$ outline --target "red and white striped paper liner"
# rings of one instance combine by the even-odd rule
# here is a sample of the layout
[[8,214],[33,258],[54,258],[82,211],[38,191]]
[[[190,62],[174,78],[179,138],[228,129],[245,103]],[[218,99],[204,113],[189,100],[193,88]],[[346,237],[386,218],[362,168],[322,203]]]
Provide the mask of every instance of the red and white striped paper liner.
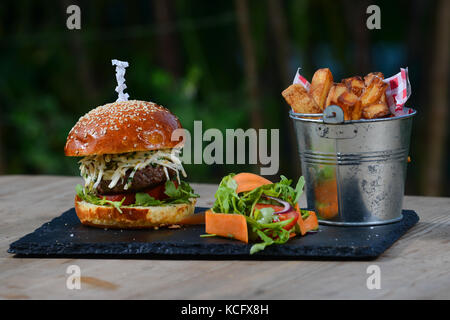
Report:
[[391,77],[384,80],[384,82],[388,84],[388,88],[386,90],[386,94],[387,102],[391,112],[392,113],[397,116],[407,114],[413,111],[408,108],[404,107],[411,94],[411,88],[408,75],[408,68],[401,68],[399,73]]
[[309,92],[310,87],[310,83],[302,76],[301,77],[300,72],[299,74],[300,68],[298,68],[294,79],[293,84],[295,84],[299,83]]
[[[386,91],[386,95],[387,103],[390,109],[391,113],[397,116],[407,114],[412,112],[411,109],[404,106],[411,94],[411,86],[409,81],[408,72],[408,68],[401,68],[399,73],[389,78],[382,80],[389,85]],[[300,73],[300,68],[298,68],[294,79],[293,84],[300,83],[308,92],[310,88],[310,84]]]

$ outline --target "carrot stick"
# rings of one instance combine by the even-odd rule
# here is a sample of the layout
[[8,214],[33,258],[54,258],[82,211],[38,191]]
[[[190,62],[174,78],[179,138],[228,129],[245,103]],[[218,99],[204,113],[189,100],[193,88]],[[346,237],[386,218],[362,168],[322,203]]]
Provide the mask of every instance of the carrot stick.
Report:
[[318,220],[315,212],[313,211],[308,211],[308,217],[304,219],[302,219],[301,211],[297,203],[295,206],[295,208],[299,214],[299,218],[297,222],[299,226],[301,233],[302,236],[306,234],[309,231],[317,230],[318,228]]
[[307,229],[303,219],[302,218],[301,211],[297,203],[295,206],[295,208],[299,214],[299,219],[298,217],[297,223],[300,229],[301,235],[303,236],[307,233]]
[[244,216],[239,214],[232,214],[214,213],[209,210],[205,213],[205,225],[206,233],[210,234],[214,234],[228,238],[232,238],[248,243],[248,233],[247,224],[246,220]]
[[315,212],[313,211],[307,211],[309,212],[309,216],[304,220],[304,224],[307,231],[313,231],[318,229],[318,220]]
[[237,193],[249,191],[253,190],[263,185],[271,184],[273,183],[269,180],[264,178],[256,174],[243,172],[236,175],[233,178],[236,182],[238,186],[236,191]]

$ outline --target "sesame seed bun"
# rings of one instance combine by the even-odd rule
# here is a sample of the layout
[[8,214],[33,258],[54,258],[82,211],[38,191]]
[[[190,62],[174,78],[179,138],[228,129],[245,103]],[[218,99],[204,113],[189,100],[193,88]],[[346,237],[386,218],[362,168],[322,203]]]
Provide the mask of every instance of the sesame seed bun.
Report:
[[121,207],[122,214],[116,208],[109,206],[101,206],[92,204],[82,200],[77,195],[75,198],[75,207],[76,213],[82,224],[97,227],[108,228],[135,229],[150,228],[174,225],[193,215],[196,201],[196,199],[191,199],[191,203],[175,204],[163,206],[139,207]]
[[181,136],[177,141],[172,141],[172,134],[174,130],[182,128],[178,118],[167,109],[154,103],[150,102],[131,100],[132,101],[117,102],[100,106],[92,110],[82,117],[78,121],[69,133],[65,147],[65,156],[82,156],[108,154],[116,154],[130,152],[174,148],[182,141]]

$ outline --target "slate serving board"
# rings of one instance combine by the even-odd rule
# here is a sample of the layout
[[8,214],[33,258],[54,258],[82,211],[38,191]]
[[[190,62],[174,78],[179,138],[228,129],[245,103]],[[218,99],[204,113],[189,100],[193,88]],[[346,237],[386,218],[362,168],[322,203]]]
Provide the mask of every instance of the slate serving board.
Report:
[[[263,251],[253,255],[249,254],[251,244],[246,244],[235,240],[213,237],[204,238],[199,236],[205,234],[204,225],[198,225],[186,226],[179,229],[135,230],[99,229],[82,225],[76,215],[74,207],[34,231],[11,244],[8,252],[20,257],[58,257],[105,258],[180,259],[254,259],[258,260],[269,259],[314,259],[337,260],[368,260],[375,259],[387,249],[409,229],[419,221],[419,216],[412,210],[403,210],[403,220],[391,224],[369,227],[344,227],[320,225],[319,231],[315,233],[310,233],[303,237],[297,237],[282,245],[273,245],[268,247]],[[196,212],[201,212],[207,209],[206,208],[196,208]]]

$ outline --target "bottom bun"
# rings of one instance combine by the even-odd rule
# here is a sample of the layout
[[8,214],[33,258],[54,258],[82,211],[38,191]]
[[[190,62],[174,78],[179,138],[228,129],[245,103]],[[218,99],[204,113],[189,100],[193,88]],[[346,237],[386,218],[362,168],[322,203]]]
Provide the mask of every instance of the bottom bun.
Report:
[[109,206],[101,206],[92,204],[82,200],[77,195],[75,198],[75,211],[82,224],[96,227],[109,228],[118,228],[122,229],[131,228],[152,228],[173,225],[194,214],[196,199],[191,199],[191,203],[187,204],[186,203],[161,206],[141,207],[121,207],[122,214],[116,208]]

